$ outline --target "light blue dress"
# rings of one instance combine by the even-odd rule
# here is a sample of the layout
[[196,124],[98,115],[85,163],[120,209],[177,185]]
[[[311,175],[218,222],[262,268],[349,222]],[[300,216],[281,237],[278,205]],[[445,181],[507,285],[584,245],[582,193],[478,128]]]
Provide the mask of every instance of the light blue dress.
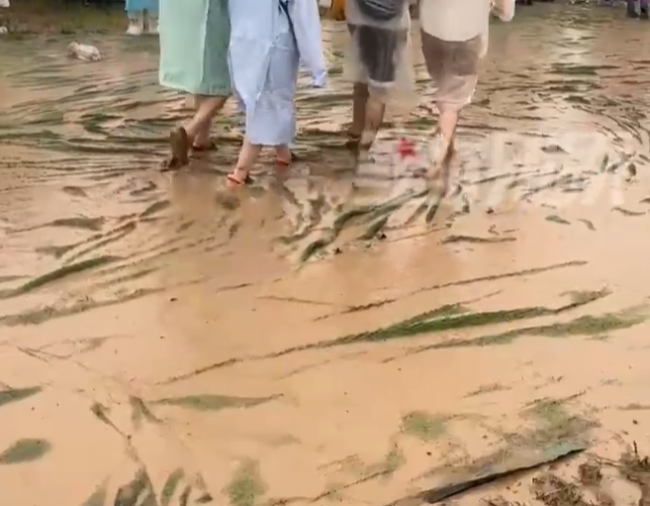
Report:
[[245,131],[248,141],[255,145],[275,146],[291,144],[296,134],[294,103],[300,61],[311,71],[315,86],[323,86],[327,75],[322,49],[321,30],[318,3],[314,0],[287,0],[286,6],[289,16],[281,7],[280,0],[229,0],[231,34],[228,60],[233,88],[245,113]]
[[158,11],[158,0],[126,0],[126,12],[130,15],[134,14],[138,14],[146,9],[150,13],[157,15]]
[[230,32],[230,25],[228,17],[228,0],[160,0],[159,28],[160,48],[159,81],[163,86],[193,94],[213,96],[230,96],[230,81],[228,65],[228,48]]

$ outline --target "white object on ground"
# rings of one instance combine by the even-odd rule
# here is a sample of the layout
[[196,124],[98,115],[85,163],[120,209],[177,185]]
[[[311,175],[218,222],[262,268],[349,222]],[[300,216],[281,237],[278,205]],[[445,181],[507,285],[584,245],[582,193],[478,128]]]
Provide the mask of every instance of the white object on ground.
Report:
[[68,56],[76,58],[83,61],[88,61],[90,62],[99,61],[102,59],[99,50],[93,46],[80,44],[76,42],[72,42],[68,47]]
[[129,17],[129,25],[126,31],[126,34],[132,36],[140,36],[144,31],[144,17],[142,12],[135,17]]
[[[0,0],[0,8],[9,8],[10,6],[10,1],[8,0]],[[0,26],[0,35],[9,33],[8,32],[8,28],[4,26]]]

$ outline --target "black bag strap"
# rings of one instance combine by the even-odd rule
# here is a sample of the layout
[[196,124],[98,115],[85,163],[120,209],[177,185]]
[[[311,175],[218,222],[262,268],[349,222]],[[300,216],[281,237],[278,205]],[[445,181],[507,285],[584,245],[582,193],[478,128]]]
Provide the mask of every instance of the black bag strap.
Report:
[[286,15],[289,25],[290,30],[295,43],[296,43],[296,48],[298,44],[296,35],[292,18],[289,12],[289,0],[279,0],[280,10]]

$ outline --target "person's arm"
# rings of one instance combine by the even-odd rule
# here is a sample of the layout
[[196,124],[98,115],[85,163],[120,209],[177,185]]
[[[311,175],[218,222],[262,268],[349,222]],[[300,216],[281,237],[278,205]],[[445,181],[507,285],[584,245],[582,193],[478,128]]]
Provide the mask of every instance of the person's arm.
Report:
[[311,70],[314,82],[314,86],[321,87],[325,85],[327,75],[327,71],[322,47],[320,18],[318,8],[318,3],[313,0],[293,0],[290,4],[289,8],[292,19],[296,41],[301,61]]
[[512,20],[515,14],[515,6],[516,0],[493,0],[492,4],[492,13],[497,16],[503,21],[508,22]]

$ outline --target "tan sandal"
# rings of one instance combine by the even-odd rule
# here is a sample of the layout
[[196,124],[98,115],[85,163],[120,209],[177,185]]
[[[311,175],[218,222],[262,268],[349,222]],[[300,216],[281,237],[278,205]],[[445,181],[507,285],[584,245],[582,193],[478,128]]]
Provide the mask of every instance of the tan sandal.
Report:
[[[227,180],[237,186],[244,186],[252,184],[254,180],[250,176],[248,172],[243,169],[236,168],[233,172],[227,175]],[[238,175],[241,171],[245,174],[243,178]]]
[[193,144],[191,147],[191,150],[196,153],[214,151],[216,151],[218,148],[216,141],[212,140],[209,140],[208,142],[202,145]]
[[361,142],[362,134],[355,134],[351,132],[348,131],[347,136],[347,140],[345,145],[346,149],[355,150],[359,148]]

